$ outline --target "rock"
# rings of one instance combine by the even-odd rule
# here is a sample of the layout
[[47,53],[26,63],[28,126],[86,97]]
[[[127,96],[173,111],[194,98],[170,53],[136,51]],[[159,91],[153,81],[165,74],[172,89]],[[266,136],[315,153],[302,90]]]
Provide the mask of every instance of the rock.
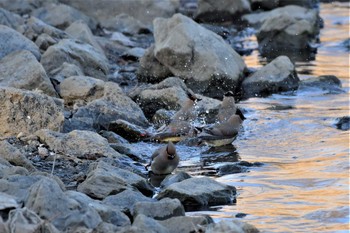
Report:
[[24,21],[19,15],[12,13],[11,12],[6,10],[2,8],[0,8],[0,25],[4,25],[11,28],[16,30],[16,28],[20,26],[23,22]]
[[319,0],[278,0],[279,2],[279,7],[281,7],[289,5],[296,5],[301,6],[307,8],[315,8],[319,2]]
[[243,90],[243,94],[246,98],[250,97],[261,96],[266,96],[275,93],[286,91],[294,90],[298,88],[299,84],[299,80],[294,66],[288,57],[284,56],[279,56],[268,64],[250,76],[245,79],[242,84]]
[[71,198],[67,197],[55,181],[51,179],[46,178],[39,181],[32,186],[29,191],[25,206],[38,214],[42,219],[49,219],[58,230],[63,231],[72,230],[80,225],[89,229],[94,229],[102,221],[97,211],[92,208],[87,204],[83,204]]
[[20,207],[15,198],[15,197],[12,196],[1,192],[0,195],[0,211],[3,211],[9,209],[14,209]]
[[101,222],[93,231],[93,233],[98,233],[115,232],[120,232],[121,228],[109,223],[103,222]]
[[[9,54],[0,60],[0,85],[2,86],[18,88],[18,89],[35,90],[37,89],[42,91],[46,94],[52,96],[57,96],[54,88],[50,80],[47,76],[45,71],[41,64],[38,62],[33,54],[26,50],[20,50]],[[18,69],[19,66],[22,69]]]
[[349,130],[350,128],[350,116],[342,116],[344,117],[337,118],[336,121],[335,125],[337,129],[344,130]]
[[139,202],[155,202],[156,200],[145,196],[140,192],[136,190],[127,189],[117,194],[108,196],[102,201],[103,204],[116,208],[120,209],[120,210],[129,215],[131,215],[131,212],[133,212],[134,205]]
[[72,76],[65,79],[61,82],[60,87],[60,96],[64,99],[66,104],[70,104],[71,105],[75,103],[83,104],[102,97],[104,94],[104,87],[105,83],[101,80],[86,76]]
[[266,10],[271,10],[277,8],[279,5],[280,0],[250,0],[251,4],[251,9],[253,10],[257,10],[261,9]]
[[152,123],[153,123],[155,128],[159,128],[164,125],[168,125],[170,123],[171,119],[175,113],[177,111],[172,110],[168,110],[164,109],[160,108],[162,109],[157,110],[152,117]]
[[341,82],[336,76],[332,75],[324,75],[317,77],[313,77],[306,79],[302,80],[299,85],[299,89],[307,89],[314,88],[321,89],[330,93],[342,93],[345,91],[340,87],[342,87],[342,83]]
[[222,221],[208,225],[208,226],[205,232],[208,233],[224,233],[228,232],[247,233],[256,233],[260,232],[257,228],[250,224],[234,219],[232,220],[226,221]]
[[271,11],[259,30],[256,35],[259,45],[259,50],[263,56],[275,57],[282,54],[289,52],[301,51],[305,52],[305,50],[310,51],[314,50],[311,44],[316,40],[316,36],[319,32],[319,18],[317,10],[308,9],[298,6],[288,6],[276,9]]
[[345,40],[342,42],[342,44],[348,51],[350,51],[350,38]]
[[137,71],[137,76],[139,81],[142,82],[153,83],[157,83],[162,81],[168,77],[173,76],[171,72],[167,67],[163,65],[155,58],[154,51],[155,46],[151,45],[145,52],[143,56],[141,57],[140,61],[140,65]]
[[179,199],[183,205],[188,206],[199,206],[218,205],[227,204],[232,202],[236,193],[235,187],[222,184],[210,178],[206,177],[199,178],[190,178],[185,180],[181,182],[175,183],[169,186],[158,194],[157,199],[161,199],[166,197]]
[[1,0],[0,3],[0,7],[4,8],[12,12],[14,12],[20,15],[23,15],[31,13],[33,10],[44,5],[50,3],[54,3],[58,1],[56,0],[25,0],[27,1],[19,0]]
[[31,52],[36,58],[38,60],[40,60],[41,56],[39,49],[34,43],[18,32],[6,26],[2,25],[0,25],[0,41],[2,42],[0,45],[0,59],[1,59],[7,55],[15,51],[22,50],[27,50]]
[[178,217],[173,217],[162,221],[158,221],[158,224],[159,223],[165,227],[169,232],[169,233],[188,232],[205,232],[206,225],[213,222],[213,221],[210,217],[200,216],[195,216],[191,217],[187,216],[176,216]]
[[139,1],[119,0],[117,1],[103,0],[97,1],[91,0],[79,1],[61,0],[60,2],[70,5],[80,10],[90,16],[96,18],[100,22],[102,27],[110,28],[114,25],[115,21],[114,17],[122,13],[128,14],[143,23],[147,25],[151,25],[153,19],[157,17],[170,17],[175,13],[179,3],[178,1],[169,0],[155,1],[151,0]]
[[240,164],[232,163],[228,164],[227,164],[219,166],[216,170],[217,170],[217,175],[219,176],[223,176],[229,174],[242,173],[247,171],[248,170],[247,167],[239,165]]
[[139,214],[135,219],[131,227],[124,228],[124,229],[119,232],[124,233],[169,233],[169,232],[164,226],[159,223],[159,221],[153,219],[142,214]]
[[60,153],[83,159],[88,159],[95,160],[101,157],[119,158],[123,157],[122,155],[112,149],[109,145],[106,139],[94,132],[88,131],[75,130],[69,133],[65,134],[44,129],[36,132],[35,135],[37,135],[42,143],[48,146],[50,150]]
[[124,60],[138,61],[145,53],[145,49],[136,47],[134,48],[132,48],[123,53],[121,56]]
[[2,141],[0,141],[0,156],[3,160],[4,159],[12,164],[17,166],[21,166],[29,170],[30,171],[34,171],[36,170],[34,166],[32,164],[20,151],[20,150],[10,144],[8,141],[4,140]]
[[120,32],[124,34],[129,35],[146,34],[151,33],[151,29],[140,21],[133,17],[127,14],[123,13],[122,13],[118,15],[113,19],[114,23],[108,27],[106,28],[111,29]]
[[104,54],[102,54],[96,49],[90,45],[75,40],[69,39],[63,39],[57,44],[49,47],[43,55],[41,61],[42,64],[49,76],[51,77],[51,73],[58,68],[65,62],[76,65],[83,71],[86,76],[89,76],[103,80],[106,80],[106,76],[108,72],[108,61]]
[[55,69],[48,73],[55,86],[56,89],[59,93],[59,84],[65,79],[72,76],[84,76],[84,74],[80,67],[74,64],[71,64],[67,62],[63,62],[63,64],[59,67]]
[[97,42],[91,30],[87,24],[82,20],[78,20],[70,24],[70,26],[65,29],[65,32],[69,34],[72,38],[79,40],[85,43],[89,44],[99,51],[101,54],[105,54],[103,50]]
[[224,0],[220,1],[212,0],[198,0],[198,6],[197,13],[195,17],[197,21],[206,22],[215,22],[236,21],[234,20],[240,17],[243,13],[250,12],[250,4],[249,0]]
[[109,143],[128,144],[129,143],[126,139],[115,133],[110,131],[108,131],[102,130],[98,133],[102,136],[107,139]]
[[85,181],[81,183],[78,187],[78,191],[86,194],[94,198],[103,199],[110,195],[116,194],[121,192],[132,187],[136,188],[140,191],[150,194],[154,193],[152,189],[144,178],[126,170],[115,167],[106,163],[102,161],[91,165]]
[[168,219],[172,217],[179,216],[185,216],[185,212],[184,208],[178,199],[175,199],[165,198],[157,202],[139,202],[135,203],[133,210],[133,216],[135,217],[139,215],[140,214],[150,217],[157,220],[163,220]]
[[95,30],[97,26],[96,21],[78,10],[70,6],[63,4],[56,4],[48,4],[33,11],[32,15],[49,24],[55,27],[63,30],[74,22],[78,20],[82,20],[89,26],[91,30]]
[[136,47],[136,43],[130,40],[129,37],[128,37],[123,34],[119,32],[113,32],[110,38],[111,41],[116,42],[119,44],[124,45],[122,46],[132,47]]
[[166,188],[171,185],[171,184],[180,182],[187,179],[192,178],[188,173],[181,171],[181,172],[174,174],[169,175],[162,181],[160,186],[162,189]]
[[109,125],[108,129],[111,131],[121,135],[129,141],[132,142],[136,142],[148,137],[151,136],[145,129],[136,125],[130,123],[124,120],[117,120],[109,123]]
[[0,131],[0,135],[7,136],[16,135],[21,132],[30,134],[42,128],[59,131],[63,124],[64,119],[63,112],[63,104],[59,99],[53,98],[36,92],[19,90],[20,89],[8,88],[4,88],[0,87],[0,106],[3,106],[0,112]]
[[158,61],[170,69],[173,74],[185,80],[187,86],[195,92],[211,97],[221,98],[224,93],[229,90],[235,90],[241,77],[243,77],[243,72],[246,67],[243,60],[221,37],[199,25],[189,18],[180,14],[175,14],[171,19],[158,18],[154,20],[154,29],[155,45],[154,54]]

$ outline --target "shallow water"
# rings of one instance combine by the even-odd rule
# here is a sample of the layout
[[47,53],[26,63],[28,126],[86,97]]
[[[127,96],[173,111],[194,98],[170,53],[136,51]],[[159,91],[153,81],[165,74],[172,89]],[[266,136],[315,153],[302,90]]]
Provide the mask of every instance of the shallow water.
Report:
[[[217,220],[232,218],[239,213],[247,214],[242,220],[254,225],[264,232],[348,232],[349,228],[349,131],[343,131],[336,129],[333,125],[336,118],[349,115],[349,51],[340,43],[349,37],[349,3],[321,4],[320,13],[324,21],[324,27],[321,31],[320,43],[315,60],[296,62],[298,74],[301,79],[322,75],[336,75],[342,82],[344,93],[338,94],[331,94],[319,89],[306,89],[287,94],[273,95],[267,98],[253,98],[240,102],[240,106],[247,110],[248,119],[244,123],[244,132],[233,143],[241,159],[251,162],[263,162],[265,166],[253,168],[247,173],[232,174],[217,178],[218,181],[235,186],[238,190],[237,203],[233,205],[216,207],[211,211],[200,211],[187,213],[188,215],[209,214]],[[258,52],[254,51],[251,55],[244,58],[248,67],[260,67],[266,62],[258,56]],[[268,110],[275,105],[292,106],[292,108],[284,110]],[[182,162],[186,165],[199,161],[198,157],[194,156],[190,160]],[[254,44],[254,37],[248,39],[250,44]]]

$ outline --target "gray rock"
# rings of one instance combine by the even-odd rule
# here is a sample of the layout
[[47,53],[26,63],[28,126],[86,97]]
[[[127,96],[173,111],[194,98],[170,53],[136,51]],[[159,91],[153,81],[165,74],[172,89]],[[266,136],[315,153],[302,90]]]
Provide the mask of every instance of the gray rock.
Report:
[[175,111],[173,110],[168,110],[164,109],[160,108],[162,109],[157,110],[152,117],[152,123],[154,124],[155,128],[159,128],[164,125],[168,125],[170,123],[171,119],[175,113]]
[[103,50],[97,42],[91,30],[87,24],[83,21],[82,20],[78,20],[78,21],[73,22],[70,26],[65,29],[65,32],[69,34],[72,38],[79,40],[85,43],[89,44],[99,51],[101,54],[105,54]]
[[115,232],[121,232],[119,231],[123,228],[119,227],[118,227],[112,224],[104,222],[102,222],[91,232],[94,233],[98,233]]
[[259,45],[259,51],[264,55],[268,55],[270,56],[283,54],[286,52],[292,52],[306,50],[312,51],[313,49],[311,45],[315,40],[316,36],[319,32],[319,18],[317,10],[308,9],[298,6],[288,6],[276,9],[271,11],[259,30],[256,35]]
[[119,135],[113,132],[109,131],[102,130],[98,133],[102,136],[107,139],[109,143],[128,144],[129,144],[128,141]]
[[147,25],[151,25],[153,19],[157,17],[169,17],[175,13],[179,5],[179,1],[167,0],[158,1],[148,0],[140,1],[120,0],[116,1],[104,0],[97,1],[91,0],[79,1],[61,0],[60,2],[70,5],[80,10],[88,15],[97,19],[101,24],[101,26],[109,28],[113,28],[115,21],[113,18],[117,15],[123,13],[127,14]]
[[108,128],[109,130],[121,135],[125,138],[130,142],[136,142],[148,137],[152,135],[148,132],[148,131],[141,127],[130,123],[124,120],[117,120],[115,121],[111,121]]
[[250,224],[243,222],[239,220],[233,219],[234,220],[226,221],[222,221],[208,225],[208,226],[205,232],[208,233],[224,233],[228,232],[243,233],[256,233],[260,232],[257,228]]
[[65,62],[76,65],[83,71],[86,76],[89,76],[103,80],[106,80],[106,75],[108,72],[108,61],[104,54],[102,54],[92,46],[81,42],[69,39],[63,39],[57,44],[49,47],[43,55],[41,61],[42,64],[49,76],[51,77],[51,73],[58,68]]
[[279,5],[280,0],[250,0],[251,4],[252,11],[253,10],[261,9],[266,10],[271,10],[278,7]]
[[14,165],[24,167],[30,171],[34,171],[36,170],[34,166],[32,164],[20,151],[20,150],[13,146],[8,142],[5,140],[1,141],[0,142],[0,156],[3,160],[4,159]]
[[86,76],[72,76],[65,79],[61,82],[60,87],[60,96],[64,99],[66,104],[72,104],[77,103],[82,104],[100,98],[104,95],[104,87],[105,83],[101,80]]
[[48,4],[44,6],[37,9],[33,11],[32,15],[51,25],[55,27],[63,30],[69,26],[69,25],[78,20],[84,21],[92,30],[96,30],[97,24],[95,20],[76,9],[70,6],[63,4]]
[[61,231],[67,231],[68,229],[72,230],[78,226],[82,226],[90,229],[94,229],[102,221],[97,211],[92,208],[87,204],[83,204],[66,196],[57,183],[51,179],[45,178],[34,184],[29,191],[25,206],[38,214],[42,219],[50,219],[54,226]]
[[15,197],[12,196],[2,192],[0,194],[0,211],[2,211],[8,209],[14,209],[19,207],[20,206],[17,202],[15,198]]
[[175,183],[180,182],[187,179],[191,178],[191,177],[188,173],[181,171],[181,172],[174,174],[169,175],[162,181],[160,186],[162,189],[166,188],[172,184]]
[[239,164],[234,163],[230,163],[228,164],[221,165],[216,169],[217,171],[217,175],[219,176],[223,176],[229,174],[239,173],[246,172],[248,170],[247,167],[239,165]]
[[[35,90],[37,89],[42,91],[46,94],[52,96],[57,96],[54,88],[50,80],[47,76],[45,71],[41,64],[37,61],[34,55],[28,51],[24,50],[20,50],[9,54],[0,60],[0,86],[10,87],[19,88],[17,89]],[[18,69],[19,66],[22,69]]]
[[8,88],[4,88],[0,87],[0,106],[3,106],[0,112],[0,131],[0,135],[9,136],[16,135],[21,132],[29,134],[43,128],[60,131],[64,120],[63,111],[63,104],[59,99],[53,98],[36,92],[19,90],[20,89]]
[[154,219],[159,220],[163,220],[168,219],[172,217],[179,216],[185,216],[185,212],[184,208],[179,200],[177,199],[175,199],[165,198],[157,202],[137,202],[134,206],[132,215],[135,217],[141,214]]
[[41,56],[39,49],[34,42],[33,42],[15,30],[3,25],[0,25],[0,42],[1,40],[0,49],[0,59],[1,59],[7,55],[15,51],[22,50],[27,50],[31,52],[35,56],[37,60],[40,60]]
[[44,129],[36,132],[35,135],[37,135],[42,143],[48,146],[50,150],[67,155],[84,159],[90,159],[94,160],[101,157],[119,158],[123,157],[123,156],[111,148],[108,143],[106,139],[94,132],[88,131],[75,130],[69,133],[65,134]]
[[144,33],[150,33],[151,29],[135,18],[127,14],[123,13],[122,13],[118,15],[113,19],[115,21],[114,24],[110,25],[111,26],[106,28],[115,30],[127,35],[134,35]]
[[281,7],[289,5],[296,5],[308,8],[315,8],[319,2],[319,0],[278,0],[279,2],[279,6]]
[[342,130],[349,130],[350,128],[350,116],[342,116],[344,117],[337,118],[335,124],[336,128]]
[[209,218],[204,216],[195,216],[191,217],[187,216],[176,216],[178,217],[173,217],[162,221],[158,221],[158,224],[159,223],[165,227],[169,232],[169,233],[188,232],[205,232],[205,229],[207,225],[213,221]]
[[296,72],[295,68],[293,64],[288,57],[284,56],[279,56],[268,64],[250,76],[245,79],[242,84],[244,97],[264,96],[271,95],[269,94],[293,90],[297,89],[299,85],[299,79]]
[[57,68],[53,70],[51,70],[48,74],[51,78],[52,81],[53,79],[54,84],[59,85],[65,79],[72,76],[84,76],[84,74],[80,67],[74,64],[69,63],[67,62],[63,62],[63,64]]
[[342,87],[342,83],[341,82],[336,76],[332,75],[321,75],[323,76],[316,77],[312,77],[307,79],[301,80],[300,84],[299,89],[308,88],[316,88],[328,91],[332,93],[337,92],[344,92],[341,87]]
[[222,184],[210,178],[206,177],[199,178],[190,178],[180,182],[172,184],[162,191],[161,191],[157,197],[157,199],[161,199],[166,197],[179,199],[183,205],[203,206],[227,204],[232,202],[236,191],[235,187]]
[[137,44],[129,39],[129,37],[125,36],[123,33],[119,32],[113,32],[110,38],[110,40],[119,44],[129,47],[135,47]]
[[20,15],[28,14],[32,12],[35,9],[49,3],[55,3],[59,1],[55,0],[25,0],[27,1],[19,0],[1,0],[0,3],[0,7],[4,8],[12,12],[14,12]]
[[24,21],[19,15],[12,13],[11,12],[6,10],[2,8],[0,8],[0,25],[4,25],[13,29],[15,29],[20,26],[23,22]]
[[135,203],[140,202],[155,202],[156,200],[145,196],[140,192],[136,190],[126,189],[126,190],[114,195],[107,196],[102,202],[102,203],[112,207],[117,208],[126,213],[130,214],[133,210]]
[[78,187],[78,191],[82,192],[94,198],[103,199],[110,195],[116,194],[121,192],[132,187],[136,188],[142,192],[151,193],[153,192],[152,187],[148,184],[147,180],[140,176],[136,174],[126,170],[110,165],[103,161],[98,161],[100,162],[90,165],[89,172],[85,181],[81,183]]
[[123,53],[121,57],[126,60],[130,60],[135,61],[139,60],[145,53],[145,49],[137,47],[133,48],[132,48]]
[[180,14],[175,14],[171,19],[157,18],[154,22],[154,27],[155,47],[154,54],[158,61],[170,69],[173,74],[186,80],[186,85],[195,92],[206,95],[210,97],[216,97],[221,98],[224,93],[229,90],[234,90],[238,85],[239,79],[243,76],[243,72],[246,67],[243,60],[221,37],[199,25],[189,18]]
[[208,22],[216,22],[233,21],[239,17],[242,13],[250,12],[250,4],[249,0],[224,0],[220,1],[212,0],[198,0],[198,7],[197,12],[195,17],[197,21]]
[[168,229],[167,229],[156,220],[141,214],[139,214],[135,219],[131,227],[129,227],[125,228],[120,231],[122,233],[169,233]]

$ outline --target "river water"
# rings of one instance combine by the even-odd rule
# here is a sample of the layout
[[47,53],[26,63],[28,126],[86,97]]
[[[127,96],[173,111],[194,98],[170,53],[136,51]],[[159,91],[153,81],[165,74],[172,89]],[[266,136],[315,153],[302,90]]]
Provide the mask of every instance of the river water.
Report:
[[[259,228],[263,232],[349,232],[349,131],[340,131],[333,126],[336,117],[349,116],[349,52],[341,43],[349,37],[349,3],[320,4],[320,14],[324,21],[324,26],[320,34],[320,44],[314,61],[295,62],[300,79],[323,75],[336,75],[342,82],[344,93],[333,94],[320,89],[304,89],[293,93],[273,95],[266,98],[253,98],[240,102],[239,106],[247,110],[248,119],[244,123],[244,131],[233,143],[239,155],[243,160],[251,162],[263,162],[265,166],[253,168],[247,173],[239,173],[216,178],[219,181],[236,187],[238,191],[237,202],[233,205],[216,207],[211,210],[191,212],[187,215],[210,214],[216,221],[233,218],[239,213],[247,214],[242,220],[252,224]],[[264,59],[260,58],[256,50],[244,59],[248,67],[259,68],[265,63]],[[278,105],[292,106],[285,110],[269,110]],[[254,43],[255,37],[248,38],[249,43]],[[197,160],[195,155],[191,160]]]

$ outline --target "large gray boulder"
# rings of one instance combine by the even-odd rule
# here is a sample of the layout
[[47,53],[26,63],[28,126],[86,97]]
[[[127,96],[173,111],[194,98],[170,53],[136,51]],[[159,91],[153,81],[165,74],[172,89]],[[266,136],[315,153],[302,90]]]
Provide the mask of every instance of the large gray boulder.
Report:
[[317,9],[309,9],[298,6],[291,5],[273,10],[269,13],[256,35],[259,45],[259,49],[262,55],[268,55],[272,56],[275,54],[280,55],[286,52],[291,52],[307,50],[313,50],[311,43],[315,42],[316,37],[319,32],[320,22]]
[[0,106],[2,106],[0,113],[0,136],[14,136],[21,132],[30,134],[42,128],[58,131],[62,128],[64,119],[63,110],[63,104],[61,100],[42,94],[36,92],[28,91],[12,88],[6,88],[0,87]]
[[22,50],[27,50],[31,52],[35,56],[37,60],[40,60],[41,56],[39,49],[34,42],[33,42],[18,32],[13,29],[3,25],[0,25],[0,59],[1,59],[7,55],[15,51]]
[[98,134],[94,132],[88,131],[76,130],[66,134],[43,129],[36,132],[35,133],[39,138],[41,142],[57,153],[61,153],[67,155],[84,159],[90,159],[94,160],[101,157],[119,158],[124,157],[110,147],[107,140]]
[[249,0],[223,0],[219,1],[215,0],[198,0],[198,6],[196,16],[195,15],[196,20],[204,22],[218,22],[233,21],[237,18],[244,13],[250,12],[250,4]]
[[248,223],[246,223],[237,219],[233,219],[233,220],[220,221],[220,222],[209,224],[205,232],[208,233],[224,233],[228,232],[243,233],[259,233],[260,231],[254,226]]
[[1,0],[0,3],[0,7],[12,12],[14,12],[20,15],[28,14],[32,12],[36,8],[44,6],[45,4],[56,3],[59,1],[57,0]]
[[20,25],[22,24],[24,20],[18,15],[6,10],[2,8],[0,8],[0,25],[4,25],[13,29],[16,29]]
[[275,93],[286,91],[294,90],[298,88],[299,84],[299,79],[295,69],[294,65],[287,56],[280,56],[275,59],[265,66],[250,76],[245,79],[242,84],[243,90],[243,94],[245,97],[266,96]]
[[[0,60],[0,86],[12,87],[20,89],[33,90],[37,89],[42,91],[46,94],[52,96],[58,96],[50,80],[47,76],[45,71],[41,64],[39,63],[33,54],[26,50],[20,50],[9,54]],[[18,69],[19,66],[22,69]]]
[[235,90],[246,66],[242,58],[219,36],[196,23],[191,19],[180,14],[175,14],[171,19],[158,18],[154,20],[154,29],[155,45],[154,54],[158,61],[167,67],[175,75],[185,80],[188,87],[195,92],[206,95],[210,97],[216,97],[221,98],[224,93],[229,90]]
[[100,79],[105,80],[109,69],[108,65],[108,61],[104,54],[90,45],[75,40],[69,39],[62,39],[59,43],[49,47],[43,55],[41,61],[42,64],[46,71],[49,76],[55,69],[59,68],[64,62],[70,63],[78,66],[83,71],[85,75]]
[[235,187],[222,184],[210,178],[206,177],[202,177],[200,178],[190,178],[177,183],[172,184],[158,194],[157,199],[162,199],[166,197],[179,199],[183,205],[203,206],[216,205],[227,204],[232,202],[236,193]]
[[12,145],[7,141],[6,140],[2,140],[1,142],[0,140],[0,158],[4,159],[14,165],[19,166],[25,167],[27,169],[31,171],[35,171],[36,170],[35,168],[29,160],[21,153],[19,149]]
[[208,224],[212,222],[212,219],[208,216],[177,216],[165,220],[159,221],[157,222],[159,223],[166,228],[169,232],[169,233],[188,232],[206,232],[205,229]]

